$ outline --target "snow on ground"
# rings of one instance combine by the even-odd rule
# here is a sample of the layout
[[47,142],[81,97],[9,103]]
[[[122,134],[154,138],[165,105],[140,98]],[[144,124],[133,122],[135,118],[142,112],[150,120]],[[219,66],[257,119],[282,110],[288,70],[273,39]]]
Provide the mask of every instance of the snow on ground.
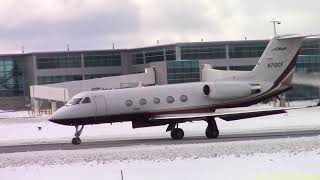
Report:
[[258,179],[269,175],[318,175],[319,178],[320,156],[320,136],[310,137],[273,139],[257,141],[246,141],[222,142],[203,144],[166,145],[158,146],[153,145],[107,148],[109,149],[98,149],[63,151],[33,152],[25,153],[0,154],[0,169],[1,179],[47,179],[45,180],[67,179],[71,180],[104,179],[112,180],[120,179],[120,170],[123,170],[125,179],[135,180],[146,179],[160,180],[165,179],[181,179],[185,180],[202,179],[246,179]]
[[17,118],[26,117],[30,117],[32,116],[30,112],[31,111],[8,111],[0,110],[0,119],[7,118]]
[[[163,145],[146,145],[100,149],[51,151],[18,153],[0,154],[0,171],[1,179],[31,179],[35,180],[42,179],[50,180],[63,179],[75,180],[101,179],[116,180],[121,179],[119,170],[123,170],[125,180],[158,179],[181,179],[185,180],[204,179],[246,179],[273,179],[282,177],[294,177],[312,179],[320,179],[320,135],[311,137],[285,138],[258,140],[248,140],[195,144]],[[307,109],[293,110],[286,114],[276,115],[231,122],[226,122],[222,120],[216,120],[222,134],[279,131],[320,129],[320,107]],[[46,142],[69,142],[73,136],[74,128],[50,123],[44,118],[15,118],[10,120],[6,119],[0,119],[0,144],[24,144]],[[132,130],[130,123],[117,123],[112,125],[108,124],[90,126],[86,126],[82,136],[83,141],[127,139],[140,138],[169,137],[169,133],[164,132],[166,127],[162,126]],[[180,124],[185,131],[186,136],[197,135],[203,135],[207,123],[201,122]]]
[[[221,134],[234,134],[262,132],[302,130],[320,129],[320,107],[306,109],[292,110],[287,114],[282,114],[249,119],[229,122],[217,119],[217,123],[220,130]],[[46,118],[25,118],[21,119],[0,119],[0,145],[28,144],[33,143],[64,142],[69,142],[74,135],[74,127],[58,125],[47,121]],[[145,138],[167,137],[170,138],[170,133],[165,133],[166,126],[132,129],[131,124],[127,122],[125,123],[104,124],[98,125],[86,126],[81,136],[83,141],[109,140],[120,139]],[[195,122],[191,123],[186,123],[178,125],[185,130],[185,135],[188,136],[196,136],[194,135],[204,136],[204,131],[206,127],[206,122]]]
[[[280,153],[266,157],[262,154],[258,156],[252,156],[244,158],[225,157],[209,159],[199,159],[177,160],[166,162],[144,161],[137,161],[129,163],[115,162],[112,164],[99,164],[95,162],[87,163],[79,163],[67,165],[36,166],[2,169],[0,169],[0,174],[3,179],[26,179],[39,180],[43,179],[50,180],[64,179],[73,180],[86,180],[91,179],[96,180],[100,179],[115,180],[121,180],[120,170],[122,169],[124,173],[124,180],[146,180],[144,179],[161,180],[171,179],[180,180],[214,179],[221,180],[248,180],[265,179],[266,175],[273,176],[275,174],[295,175],[316,175],[319,177],[319,165],[320,158],[315,159],[313,153],[307,153],[298,155],[294,157]],[[312,179],[310,178],[295,178],[298,179]],[[280,178],[283,179],[294,179],[292,178]],[[267,178],[271,180],[276,178]]]

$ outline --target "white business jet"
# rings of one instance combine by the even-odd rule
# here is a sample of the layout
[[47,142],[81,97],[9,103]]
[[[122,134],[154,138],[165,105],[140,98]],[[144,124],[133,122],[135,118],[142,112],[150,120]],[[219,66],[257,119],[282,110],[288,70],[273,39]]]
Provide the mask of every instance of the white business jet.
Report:
[[291,88],[291,82],[298,56],[298,52],[303,40],[308,36],[292,35],[285,35],[272,38],[267,47],[255,67],[252,71],[234,76],[222,78],[211,82],[199,82],[179,84],[144,87],[83,92],[76,95],[64,106],[59,109],[49,117],[49,121],[63,125],[76,126],[76,131],[75,136],[71,142],[76,145],[81,143],[80,136],[85,125],[131,121],[133,128],[138,128],[165,125],[169,125],[166,131],[171,131],[171,137],[176,140],[184,138],[184,131],[177,126],[180,123],[203,120],[208,123],[205,133],[208,138],[217,138],[219,135],[219,131],[215,121],[216,117],[229,121],[262,116],[284,113],[290,108],[278,108],[258,110],[234,111],[215,111],[218,109],[241,107],[253,105],[272,97],[276,96]]

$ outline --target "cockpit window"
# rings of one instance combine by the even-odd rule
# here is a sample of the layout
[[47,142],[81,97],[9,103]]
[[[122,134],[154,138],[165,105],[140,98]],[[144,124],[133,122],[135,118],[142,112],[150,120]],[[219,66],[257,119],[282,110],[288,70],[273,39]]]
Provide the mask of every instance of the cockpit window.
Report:
[[82,99],[83,98],[74,98],[68,102],[67,105],[75,105],[80,103]]
[[82,104],[91,103],[90,99],[91,98],[88,97],[84,98],[82,102],[81,101]]

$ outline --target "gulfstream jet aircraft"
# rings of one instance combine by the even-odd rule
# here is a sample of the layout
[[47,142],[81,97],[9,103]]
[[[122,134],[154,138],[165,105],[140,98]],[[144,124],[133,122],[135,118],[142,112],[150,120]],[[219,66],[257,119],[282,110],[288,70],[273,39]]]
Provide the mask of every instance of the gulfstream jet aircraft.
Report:
[[202,120],[208,123],[205,133],[208,138],[217,138],[219,135],[219,131],[215,121],[217,117],[227,121],[284,113],[290,108],[238,111],[226,111],[222,110],[216,111],[218,109],[241,107],[253,105],[267,99],[278,95],[291,88],[291,82],[298,55],[298,51],[305,36],[293,35],[287,35],[283,36],[278,36],[270,40],[269,44],[253,70],[249,72],[240,74],[237,76],[226,77],[212,82],[201,82],[167,85],[122,89],[106,90],[83,92],[76,95],[64,106],[51,115],[48,119],[52,122],[64,125],[75,126],[76,130],[75,136],[72,140],[72,144],[81,144],[80,136],[85,125],[117,122],[132,121],[132,128],[138,128],[165,125],[168,125],[167,131],[171,131],[171,135],[172,139],[182,139],[184,136],[184,131],[177,127],[179,123]]

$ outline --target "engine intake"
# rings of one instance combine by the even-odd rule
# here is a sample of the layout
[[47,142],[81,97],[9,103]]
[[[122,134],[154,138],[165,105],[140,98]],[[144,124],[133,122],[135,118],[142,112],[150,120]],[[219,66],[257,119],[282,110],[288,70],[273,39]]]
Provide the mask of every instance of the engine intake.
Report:
[[203,89],[203,93],[207,96],[210,94],[210,89],[209,85],[204,85]]

